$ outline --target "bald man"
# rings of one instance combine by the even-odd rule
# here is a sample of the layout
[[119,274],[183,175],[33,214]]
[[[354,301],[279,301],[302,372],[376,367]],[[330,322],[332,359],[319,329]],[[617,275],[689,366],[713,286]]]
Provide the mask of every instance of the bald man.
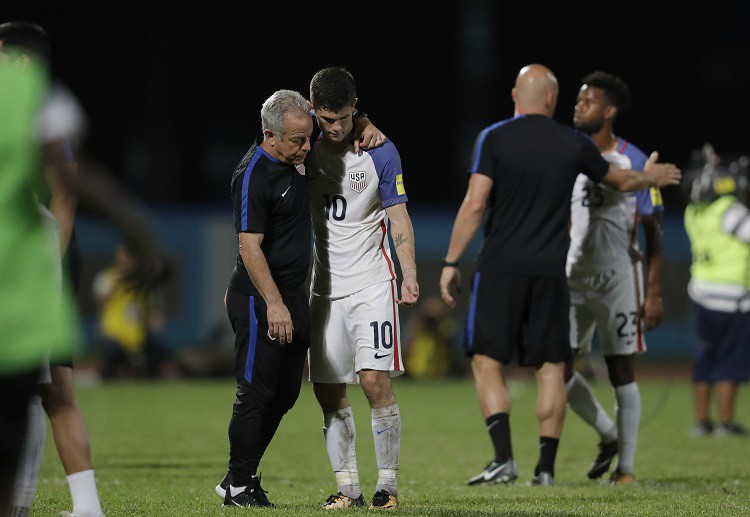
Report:
[[533,485],[551,486],[554,480],[554,463],[565,414],[564,362],[571,356],[569,337],[569,297],[565,269],[569,241],[567,227],[570,214],[571,193],[578,174],[583,173],[597,183],[603,182],[619,191],[632,191],[678,184],[681,176],[675,165],[655,163],[659,155],[653,153],[646,164],[643,173],[619,168],[608,163],[589,138],[552,120],[558,97],[558,81],[550,69],[533,63],[521,69],[512,92],[515,109],[514,117],[486,127],[477,137],[470,166],[468,191],[456,217],[440,280],[441,297],[451,307],[455,306],[452,290],[460,291],[461,275],[458,267],[460,258],[473,238],[487,209],[483,243],[471,284],[471,296],[466,325],[465,350],[471,360],[481,409],[494,449],[494,457],[480,473],[469,480],[468,485],[510,483],[519,476],[512,452],[509,419],[511,401],[503,374],[503,367],[516,357],[520,365],[534,367],[539,388],[536,409],[539,426],[540,455],[532,480]]

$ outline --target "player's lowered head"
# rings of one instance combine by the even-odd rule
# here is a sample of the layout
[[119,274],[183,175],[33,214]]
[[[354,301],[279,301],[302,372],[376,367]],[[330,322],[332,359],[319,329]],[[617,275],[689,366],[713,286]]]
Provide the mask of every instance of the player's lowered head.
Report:
[[312,79],[310,85],[310,105],[321,129],[323,144],[332,151],[339,151],[344,149],[352,143],[353,135],[353,117],[357,100],[355,80],[348,70],[338,67],[328,67],[317,72]]
[[275,158],[284,163],[296,165],[302,164],[311,148],[310,139],[313,126],[309,111],[308,101],[298,92],[289,90],[277,90],[263,104],[261,111],[262,130],[264,137],[261,147]]

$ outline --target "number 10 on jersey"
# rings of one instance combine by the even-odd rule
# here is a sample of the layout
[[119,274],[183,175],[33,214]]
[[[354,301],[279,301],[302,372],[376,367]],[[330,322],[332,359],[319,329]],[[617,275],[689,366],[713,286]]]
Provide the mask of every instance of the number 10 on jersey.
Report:
[[344,220],[346,214],[347,204],[346,200],[343,196],[336,194],[332,198],[327,194],[322,194],[325,201],[325,214],[326,220],[330,220],[331,216],[335,221],[340,221]]
[[369,324],[373,328],[374,338],[374,348],[379,349],[381,344],[384,349],[390,349],[393,345],[393,330],[391,322],[385,320],[380,326],[378,321],[374,321]]

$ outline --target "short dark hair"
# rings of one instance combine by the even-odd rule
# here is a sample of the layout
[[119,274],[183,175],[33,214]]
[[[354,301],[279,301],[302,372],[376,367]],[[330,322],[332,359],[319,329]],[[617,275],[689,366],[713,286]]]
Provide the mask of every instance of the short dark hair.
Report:
[[356,88],[354,78],[348,70],[338,67],[328,67],[317,72],[312,79],[310,85],[310,100],[314,107],[330,110],[335,112],[346,106],[354,106],[356,99]]
[[51,56],[51,52],[48,34],[42,27],[35,23],[28,21],[21,20],[19,21],[13,21],[0,24],[0,37],[3,41],[3,45],[17,47],[34,53],[49,62]]
[[601,71],[596,71],[583,78],[582,83],[591,87],[596,87],[603,90],[607,98],[618,110],[618,115],[627,110],[630,106],[631,98],[629,88],[625,82],[620,77]]

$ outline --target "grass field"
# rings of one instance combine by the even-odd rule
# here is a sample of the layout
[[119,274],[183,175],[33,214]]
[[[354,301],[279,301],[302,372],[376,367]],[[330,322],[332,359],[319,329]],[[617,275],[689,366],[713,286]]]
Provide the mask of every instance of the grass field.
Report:
[[[584,475],[596,451],[596,435],[569,411],[556,466],[556,487],[546,488],[528,486],[537,457],[537,433],[534,412],[535,384],[517,380],[510,385],[514,405],[511,417],[514,453],[520,468],[520,479],[512,486],[466,488],[465,480],[482,469],[492,452],[476,402],[473,385],[466,381],[423,383],[395,381],[395,389],[403,419],[399,497],[402,515],[484,515],[625,516],[750,515],[750,439],[691,438],[692,414],[689,383],[665,380],[641,383],[643,417],[636,467],[637,486],[613,487],[590,481]],[[227,428],[234,394],[231,381],[165,382],[123,383],[79,387],[79,397],[89,425],[95,469],[106,516],[163,516],[222,515],[251,512],[267,515],[320,515],[317,505],[336,490],[322,438],[322,420],[309,383],[305,383],[297,405],[287,416],[261,465],[264,486],[276,510],[222,509],[213,488],[225,473],[228,451]],[[32,515],[49,516],[71,507],[67,484],[50,434]],[[366,498],[373,494],[376,476],[369,410],[360,389],[351,392],[359,435],[357,450],[362,484]],[[603,383],[595,387],[605,407],[612,408],[613,394]],[[750,423],[747,398],[738,403],[738,420]]]

